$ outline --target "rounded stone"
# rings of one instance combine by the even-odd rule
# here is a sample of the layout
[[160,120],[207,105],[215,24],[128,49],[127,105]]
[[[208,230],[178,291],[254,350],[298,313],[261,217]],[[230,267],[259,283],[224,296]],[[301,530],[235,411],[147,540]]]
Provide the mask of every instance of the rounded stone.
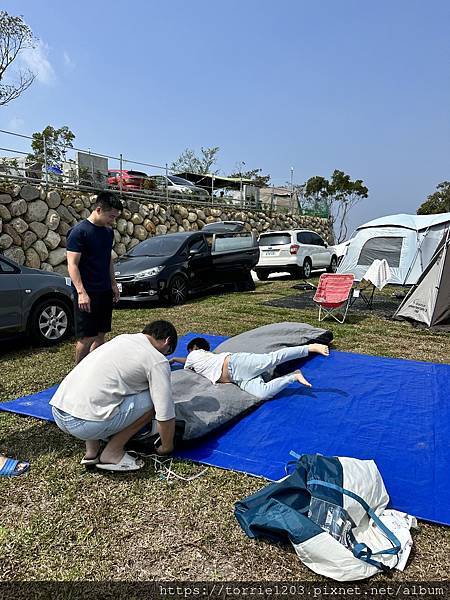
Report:
[[54,209],[58,207],[61,203],[61,198],[59,194],[56,190],[53,190],[47,193],[47,203],[50,208]]
[[138,213],[134,213],[131,218],[131,222],[135,225],[137,225],[142,224],[144,220],[143,216]]
[[121,236],[120,232],[116,229],[113,230],[114,239],[115,243],[119,243],[121,240]]
[[33,243],[37,241],[37,235],[33,232],[29,230],[23,234],[22,239],[23,239],[22,246],[24,250],[27,250]]
[[59,264],[59,265],[54,267],[53,271],[65,277],[68,277],[69,275],[67,265],[63,264]]
[[60,215],[55,210],[51,208],[48,212],[45,221],[46,226],[51,230],[55,231],[58,227],[61,219]]
[[57,207],[56,211],[64,221],[70,224],[73,224],[74,220],[73,216],[65,205],[61,204],[61,205]]
[[73,202],[75,198],[74,197],[70,195],[67,195],[62,198],[62,205],[64,205],[66,207],[70,206]]
[[11,195],[7,194],[0,194],[0,204],[10,204],[12,201],[12,199]]
[[22,219],[18,217],[12,220],[10,224],[19,234],[23,234],[28,228],[28,224]]
[[191,212],[190,211],[187,218],[189,222],[194,223],[197,219],[197,215],[195,213]]
[[63,236],[66,236],[68,232],[71,228],[71,226],[64,221],[60,220],[60,222],[56,230],[57,232],[58,233]]
[[87,219],[90,215],[91,214],[89,210],[85,208],[81,210],[80,215],[82,219]]
[[13,238],[9,235],[5,233],[1,234],[0,235],[0,250],[5,250],[9,248],[10,248],[13,243]]
[[133,233],[134,237],[141,241],[145,240],[148,236],[148,233],[146,229],[141,225],[136,225],[135,224]]
[[40,256],[38,254],[33,248],[28,248],[25,253],[26,260],[25,261],[26,266],[37,269],[39,269],[41,262]]
[[41,200],[37,200],[28,204],[27,210],[25,218],[29,222],[35,221],[42,222],[44,221],[48,211],[48,207],[46,203]]
[[178,213],[181,217],[182,219],[186,219],[188,216],[189,211],[184,207],[180,205],[176,205],[175,209],[175,213]]
[[34,249],[38,254],[41,260],[41,261],[45,261],[47,258],[49,254],[49,252],[46,245],[45,244],[42,240],[37,240],[32,246]]
[[127,224],[126,233],[131,236],[133,235],[134,230],[134,226],[132,222],[130,221],[128,221]]
[[[59,234],[53,231],[49,230],[45,238],[44,237],[44,242],[48,249],[52,250],[56,249],[59,244],[60,244],[61,238]],[[49,259],[50,264],[53,264]],[[58,264],[60,263],[55,263]]]
[[22,242],[22,239],[20,235],[10,223],[3,225],[3,232],[9,235],[13,240],[13,244],[17,246],[21,246]]
[[2,204],[0,204],[0,217],[3,221],[7,222],[10,221],[12,217],[10,212],[6,206]]
[[196,210],[196,211],[198,219],[205,222],[206,216],[203,210],[199,209]]
[[124,219],[128,221],[131,217],[131,213],[132,214],[127,208],[123,208],[122,212],[122,216]]
[[127,249],[130,250],[139,244],[139,240],[138,240],[134,238],[133,237],[127,246]]
[[142,217],[146,218],[145,217],[149,216],[150,211],[146,206],[141,204],[139,207],[139,213]]
[[156,232],[156,227],[154,223],[149,219],[145,219],[143,225],[148,232],[152,234],[155,234]]
[[156,227],[156,235],[165,235],[167,232],[167,228],[165,225],[161,224],[157,226]]
[[183,227],[185,231],[189,231],[191,228],[191,224],[187,219],[183,219],[182,224]]
[[49,272],[53,272],[53,267],[49,264],[45,262],[44,261],[41,265],[41,270]]
[[120,232],[118,233],[123,234],[126,232],[127,228],[127,222],[125,219],[121,218],[119,218],[116,223],[116,229]]
[[169,231],[171,233],[177,232],[178,230],[178,225],[175,223],[170,226]]
[[48,256],[47,262],[54,267],[64,262],[66,258],[66,252],[65,248],[56,248],[51,251]]
[[37,237],[41,239],[45,237],[48,231],[48,227],[43,223],[38,222],[34,221],[34,222],[29,223],[29,229],[35,233],[36,233]]
[[23,265],[25,261],[25,254],[22,249],[23,248],[17,247],[13,247],[6,249],[4,252],[4,256],[16,262],[20,265]]
[[25,200],[23,199],[19,199],[14,201],[9,205],[9,210],[11,214],[12,217],[18,217],[26,213],[27,211],[27,204]]
[[114,245],[114,252],[119,256],[121,256],[126,253],[126,246],[122,243],[118,243]]
[[82,200],[78,198],[72,203],[72,207],[78,212],[80,212],[85,209],[85,206]]
[[20,193],[21,197],[29,202],[35,200],[40,197],[40,192],[39,188],[37,188],[31,185],[27,184],[25,184],[21,189]]

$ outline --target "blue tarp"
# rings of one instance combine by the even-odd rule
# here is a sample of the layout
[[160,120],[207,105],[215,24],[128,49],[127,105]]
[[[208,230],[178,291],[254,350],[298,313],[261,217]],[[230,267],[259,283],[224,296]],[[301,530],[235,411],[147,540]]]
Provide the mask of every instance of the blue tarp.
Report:
[[[321,454],[331,456],[346,456],[363,459],[374,459],[384,479],[393,507],[429,521],[450,525],[450,413],[449,409],[450,365],[446,365],[345,353],[332,350],[329,358],[315,355],[298,363],[313,386],[312,390],[293,384],[273,399],[266,402],[234,424],[212,435],[188,449],[178,452],[177,456],[219,467],[243,472],[273,480],[283,477],[290,449],[302,454]],[[55,388],[0,405],[1,409],[52,421],[48,403]],[[185,354],[187,342],[198,334],[189,334],[180,339],[176,354]],[[226,338],[216,336],[207,336],[214,347]]]

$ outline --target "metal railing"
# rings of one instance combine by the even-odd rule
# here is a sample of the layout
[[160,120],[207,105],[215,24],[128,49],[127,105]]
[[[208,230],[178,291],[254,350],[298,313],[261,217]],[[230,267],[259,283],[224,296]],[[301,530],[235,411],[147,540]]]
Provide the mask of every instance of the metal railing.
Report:
[[[178,185],[171,180],[175,175],[170,170],[167,163],[161,165],[125,158],[121,152],[118,156],[56,143],[42,136],[42,152],[33,154],[31,144],[34,137],[0,129],[0,155],[7,153],[13,155],[0,157],[0,180],[12,182],[25,182],[50,188],[59,188],[74,189],[94,193],[106,189],[112,189],[119,193],[121,197],[138,200],[142,202],[185,203],[226,209],[267,210],[274,212],[304,214],[299,202],[291,196],[290,201],[286,206],[274,202],[272,197],[270,201],[263,201],[258,197],[243,197],[242,191],[229,192],[216,197],[213,183],[211,188],[189,182],[189,186]],[[5,138],[9,143],[2,143]]]

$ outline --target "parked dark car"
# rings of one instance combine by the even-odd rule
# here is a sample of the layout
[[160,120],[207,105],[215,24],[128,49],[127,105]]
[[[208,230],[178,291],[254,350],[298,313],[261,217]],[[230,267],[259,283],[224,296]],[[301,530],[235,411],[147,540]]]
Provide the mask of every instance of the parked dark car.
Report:
[[0,254],[0,337],[14,337],[21,333],[29,334],[35,342],[45,345],[53,345],[65,339],[71,334],[73,327],[73,305],[72,290],[70,280],[58,274],[21,266]]
[[217,286],[231,286],[237,291],[251,290],[255,288],[250,270],[258,263],[259,251],[255,234],[243,233],[236,234],[227,232],[213,233],[204,233],[199,231],[174,233],[150,238],[140,243],[116,262],[115,269],[116,280],[121,288],[121,301],[143,301],[151,299],[162,299],[174,304],[181,304],[185,302],[189,294],[209,290]]

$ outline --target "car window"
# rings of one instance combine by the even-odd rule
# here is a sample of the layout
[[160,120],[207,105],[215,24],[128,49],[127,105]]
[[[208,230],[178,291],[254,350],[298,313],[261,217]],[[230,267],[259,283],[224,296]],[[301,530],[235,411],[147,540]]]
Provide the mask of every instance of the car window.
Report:
[[301,232],[297,233],[297,239],[298,243],[303,244],[310,244],[310,236],[309,232]]
[[108,171],[108,176],[111,177],[115,177],[119,174],[118,171]]
[[176,253],[185,241],[185,236],[181,237],[175,234],[173,235],[155,236],[140,243],[127,253],[128,256],[170,256]]
[[147,178],[147,174],[143,172],[135,171],[132,170],[128,171],[128,174],[132,176]]
[[207,244],[203,237],[190,242],[188,245],[189,250],[196,250],[202,252],[206,252],[208,248]]
[[325,246],[325,244],[323,240],[318,234],[312,232],[310,233],[311,239],[311,244],[319,246]]
[[264,234],[260,236],[259,241],[259,246],[264,246],[283,245],[291,243],[291,235],[288,233],[274,233],[270,234]]
[[250,249],[253,247],[253,237],[251,233],[243,233],[238,235],[222,234],[216,234],[213,252],[219,252]]
[[170,176],[168,177],[169,181],[173,182],[173,184],[187,186],[191,186],[195,185],[191,182],[183,178],[175,176]]
[[0,260],[0,274],[16,273],[17,271],[18,270],[8,263],[4,261]]

